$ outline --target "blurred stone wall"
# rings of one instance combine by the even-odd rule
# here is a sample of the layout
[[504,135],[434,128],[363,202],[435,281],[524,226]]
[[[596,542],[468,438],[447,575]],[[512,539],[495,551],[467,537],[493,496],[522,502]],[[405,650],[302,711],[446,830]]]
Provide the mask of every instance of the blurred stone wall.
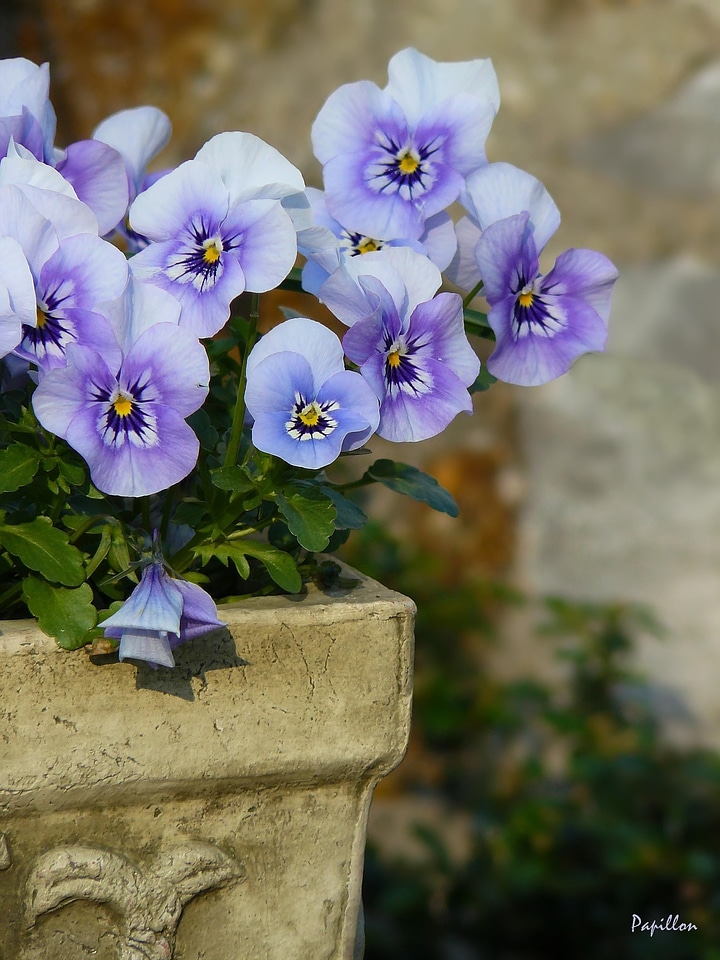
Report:
[[[720,449],[718,392],[720,259],[720,2],[715,0],[302,0],[34,0],[4,7],[6,49],[11,29],[19,52],[52,65],[53,93],[65,142],[84,136],[109,112],[140,103],[155,103],[170,114],[176,131],[162,165],[188,159],[207,138],[224,129],[250,130],[279,148],[319,186],[319,169],[310,152],[309,126],[326,96],[341,83],[366,78],[385,84],[387,60],[398,49],[412,44],[436,59],[493,58],[504,102],[488,142],[488,156],[525,167],[544,181],[563,212],[563,224],[547,250],[550,257],[571,245],[597,248],[616,260],[622,272],[607,355],[580,360],[568,377],[535,391],[499,387],[477,398],[474,418],[459,417],[444,437],[421,447],[376,451],[428,466],[454,491],[465,508],[460,524],[380,499],[377,507],[399,531],[444,554],[451,570],[497,575],[509,572],[532,589],[596,598],[626,598],[650,603],[670,628],[672,640],[644,645],[640,658],[659,683],[679,693],[702,721],[694,734],[720,743],[720,711],[714,691],[720,668]],[[516,630],[505,665],[515,670],[534,659],[535,651]]]

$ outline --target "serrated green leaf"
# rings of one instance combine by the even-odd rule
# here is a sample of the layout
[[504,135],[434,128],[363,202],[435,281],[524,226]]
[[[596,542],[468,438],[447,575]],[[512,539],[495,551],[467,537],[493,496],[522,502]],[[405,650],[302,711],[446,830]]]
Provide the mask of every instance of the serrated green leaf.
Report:
[[436,479],[412,466],[384,459],[375,462],[367,471],[367,475],[395,491],[427,504],[436,510],[455,517],[460,511],[450,493],[441,486]]
[[242,543],[242,548],[245,554],[259,560],[266,568],[273,581],[284,590],[291,593],[298,593],[302,586],[302,579],[293,558],[287,553],[274,547],[267,542],[245,539]]
[[245,493],[254,490],[254,484],[248,477],[246,473],[240,466],[232,466],[220,467],[210,471],[210,473],[213,485],[220,489],[230,491],[234,493]]
[[287,484],[275,498],[279,509],[286,521],[290,530],[301,545],[310,552],[318,552],[326,548],[334,531],[337,511],[330,499],[316,486],[309,483],[298,482]]
[[97,612],[92,602],[93,592],[89,585],[85,583],[74,589],[59,587],[34,577],[27,577],[23,584],[23,593],[30,612],[37,618],[40,628],[47,634],[55,639],[62,648],[70,650],[76,649],[84,644],[86,636],[97,622]]
[[245,555],[243,544],[239,541],[225,541],[219,543],[201,544],[194,548],[193,553],[200,558],[204,565],[214,558],[227,567],[229,562],[231,561],[242,579],[247,579],[250,573],[250,567]]
[[40,517],[27,523],[12,525],[0,524],[0,543],[7,551],[21,560],[28,569],[38,572],[49,581],[73,587],[83,583],[85,576],[83,557],[80,551],[68,542],[68,535],[54,526],[48,518]]
[[42,457],[38,450],[21,443],[15,443],[0,451],[0,493],[13,492],[31,482],[38,470]]
[[358,504],[343,495],[338,491],[330,487],[325,486],[322,491],[331,500],[335,507],[337,512],[337,516],[335,522],[335,528],[341,530],[360,529],[368,521],[368,517]]

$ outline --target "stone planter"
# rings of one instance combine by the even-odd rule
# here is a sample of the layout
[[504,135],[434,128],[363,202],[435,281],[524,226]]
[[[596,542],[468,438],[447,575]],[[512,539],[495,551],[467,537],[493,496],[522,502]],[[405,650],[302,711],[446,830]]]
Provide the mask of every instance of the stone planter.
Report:
[[94,664],[84,652],[63,653],[29,621],[0,621],[0,956],[7,960],[256,960],[347,960],[361,953],[356,938],[367,811],[374,785],[400,761],[405,750],[410,716],[413,602],[358,574],[359,581],[353,589],[311,590],[301,598],[260,598],[221,608],[230,627],[181,646],[174,671],[123,663]]

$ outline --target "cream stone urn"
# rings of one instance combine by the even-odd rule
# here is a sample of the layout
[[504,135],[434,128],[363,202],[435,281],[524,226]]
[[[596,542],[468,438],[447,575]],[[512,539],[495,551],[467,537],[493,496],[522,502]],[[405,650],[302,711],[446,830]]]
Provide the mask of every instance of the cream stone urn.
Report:
[[414,604],[351,570],[355,586],[322,590],[311,586],[304,596],[253,599],[219,608],[229,626],[177,648],[177,668],[153,670],[142,663],[94,662],[83,651],[63,652],[30,621],[0,621],[0,956],[5,960],[346,960],[361,956],[360,893],[367,813],[374,785],[403,758],[410,720]]

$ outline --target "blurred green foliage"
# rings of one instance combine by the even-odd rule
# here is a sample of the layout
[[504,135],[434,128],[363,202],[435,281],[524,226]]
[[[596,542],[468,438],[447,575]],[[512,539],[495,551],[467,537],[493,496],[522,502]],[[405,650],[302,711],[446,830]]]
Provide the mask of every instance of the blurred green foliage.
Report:
[[[471,824],[465,857],[450,856],[441,830],[409,823],[408,830],[424,846],[426,856],[401,858],[369,846],[365,871],[366,960],[578,960],[720,960],[720,757],[706,749],[673,747],[661,734],[652,688],[625,666],[639,634],[657,629],[647,613],[626,604],[599,605],[547,599],[533,642],[554,644],[564,664],[561,683],[545,684],[529,678],[505,682],[492,678],[484,666],[485,653],[493,648],[497,618],[509,605],[528,603],[508,588],[484,583],[447,584],[438,558],[415,555],[376,525],[359,535],[345,555],[370,575],[413,597],[418,604],[413,756],[432,757],[433,776],[405,786],[441,798],[444,817]],[[699,928],[690,932],[631,932],[633,913],[650,922],[674,916]]]

